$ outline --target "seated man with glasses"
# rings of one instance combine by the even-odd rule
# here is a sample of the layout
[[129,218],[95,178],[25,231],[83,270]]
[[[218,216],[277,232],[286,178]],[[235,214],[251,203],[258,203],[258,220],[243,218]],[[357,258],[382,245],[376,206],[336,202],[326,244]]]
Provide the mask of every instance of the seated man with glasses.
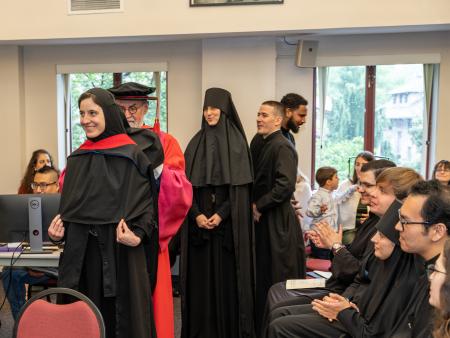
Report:
[[[403,251],[415,254],[423,259],[426,270],[433,271],[430,265],[434,265],[442,250],[446,241],[450,234],[450,191],[448,186],[443,186],[436,180],[418,183],[414,186],[399,212],[399,221],[396,226],[396,230],[400,232],[400,244]],[[432,337],[432,323],[433,311],[429,301],[429,277],[424,273],[416,283],[411,299],[402,316],[388,337]]]
[[38,170],[35,174],[33,180],[31,184],[31,188],[34,194],[44,194],[59,193],[59,182],[58,184],[59,177],[59,173],[54,167],[45,166]]
[[[25,304],[26,292],[25,284],[31,285],[44,283],[53,277],[57,276],[57,268],[47,268],[49,275],[40,271],[35,271],[30,268],[3,268],[2,277],[3,287],[7,296],[10,305],[13,318],[16,320],[22,307]],[[35,172],[31,186],[34,194],[51,194],[59,192],[59,186],[58,182],[59,176],[59,172],[53,167],[45,166]]]

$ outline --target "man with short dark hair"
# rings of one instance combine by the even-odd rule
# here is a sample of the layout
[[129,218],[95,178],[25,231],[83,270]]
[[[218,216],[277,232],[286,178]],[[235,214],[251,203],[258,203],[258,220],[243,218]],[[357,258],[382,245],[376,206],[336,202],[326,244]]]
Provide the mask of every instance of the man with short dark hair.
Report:
[[257,116],[257,134],[254,138],[263,137],[263,146],[256,151],[253,140],[251,146],[254,166],[253,213],[255,224],[256,278],[256,316],[257,328],[259,330],[267,292],[272,284],[291,278],[305,278],[305,258],[303,238],[299,224],[290,200],[295,189],[297,165],[297,155],[294,149],[287,139],[282,134],[280,129],[284,114],[283,107],[278,101],[265,101],[260,107]]
[[54,167],[45,166],[35,172],[31,186],[34,194],[50,194],[59,192],[59,173]]
[[284,136],[295,146],[295,140],[292,133],[298,133],[300,126],[306,123],[307,113],[307,109],[308,101],[298,94],[294,93],[291,93],[284,95],[280,102],[284,107],[284,115],[282,123],[281,130]]
[[[47,282],[51,277],[48,275],[40,271],[35,271],[30,268],[5,268],[2,273],[2,278],[3,286],[9,302],[14,320],[17,320],[20,311],[26,300],[25,294],[26,292],[25,284],[33,285]],[[59,176],[59,172],[53,167],[45,166],[35,172],[31,186],[34,194],[53,194],[59,192],[59,186],[58,182]],[[58,273],[56,268],[48,270],[52,272],[52,277]]]
[[[399,212],[400,219],[395,228],[400,234],[400,244],[403,251],[416,254],[425,261],[425,268],[429,265],[434,264],[442,250],[446,240],[450,234],[450,190],[435,180],[417,183],[412,189]],[[429,281],[427,276],[424,272],[417,282],[410,302],[406,308],[402,317],[388,336],[393,337],[432,337],[432,317],[433,311],[429,301]]]

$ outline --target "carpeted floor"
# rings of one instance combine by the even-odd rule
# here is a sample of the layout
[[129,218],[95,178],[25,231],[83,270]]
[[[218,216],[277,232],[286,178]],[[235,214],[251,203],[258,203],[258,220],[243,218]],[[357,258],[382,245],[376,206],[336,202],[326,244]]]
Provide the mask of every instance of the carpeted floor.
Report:
[[[6,300],[0,312],[0,319],[1,323],[0,332],[0,338],[11,338],[13,330],[14,322],[12,318],[8,301]],[[179,338],[181,333],[181,311],[180,298],[175,296],[174,301],[175,337]],[[4,291],[1,282],[0,285],[0,306],[4,299]]]
[[[11,315],[10,307],[8,302],[6,299],[5,302],[0,312],[0,324],[1,322],[0,331],[0,338],[11,338],[12,336],[13,329],[14,325],[14,321]],[[3,303],[5,296],[2,284],[0,281],[0,305]]]

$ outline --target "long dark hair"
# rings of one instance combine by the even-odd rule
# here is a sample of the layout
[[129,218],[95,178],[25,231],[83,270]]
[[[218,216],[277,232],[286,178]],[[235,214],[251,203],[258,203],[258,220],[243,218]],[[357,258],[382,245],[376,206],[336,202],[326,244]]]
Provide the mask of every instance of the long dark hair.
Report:
[[450,337],[450,239],[447,239],[444,246],[443,255],[443,262],[447,273],[443,284],[440,291],[440,309],[436,310],[435,329],[433,333],[433,337],[437,338]]
[[[449,170],[450,170],[450,161],[446,160],[442,160],[438,162],[437,162],[435,166],[434,167],[433,172],[432,179],[436,179],[436,173],[438,169],[443,168]],[[450,181],[446,184],[449,185],[450,185]]]
[[33,193],[32,188],[31,190],[31,185],[35,172],[35,167],[37,163],[38,159],[41,154],[45,154],[49,156],[51,164],[52,167],[53,165],[53,159],[51,155],[47,150],[43,149],[38,149],[33,152],[28,164],[24,175],[21,181],[21,183],[18,192],[20,194],[26,194]]
[[355,167],[356,161],[359,159],[357,158],[362,158],[368,162],[370,162],[375,159],[373,154],[369,151],[362,151],[364,152],[360,152],[355,158],[354,165],[353,176],[351,180],[353,184],[356,184],[358,180],[358,179]]

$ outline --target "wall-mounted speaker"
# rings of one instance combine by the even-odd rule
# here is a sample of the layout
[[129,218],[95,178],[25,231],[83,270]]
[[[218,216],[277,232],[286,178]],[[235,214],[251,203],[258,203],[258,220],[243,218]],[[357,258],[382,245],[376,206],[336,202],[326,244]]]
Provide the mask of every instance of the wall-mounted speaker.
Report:
[[316,67],[316,61],[318,45],[318,41],[303,40],[299,40],[297,45],[296,62],[296,66],[301,67]]

